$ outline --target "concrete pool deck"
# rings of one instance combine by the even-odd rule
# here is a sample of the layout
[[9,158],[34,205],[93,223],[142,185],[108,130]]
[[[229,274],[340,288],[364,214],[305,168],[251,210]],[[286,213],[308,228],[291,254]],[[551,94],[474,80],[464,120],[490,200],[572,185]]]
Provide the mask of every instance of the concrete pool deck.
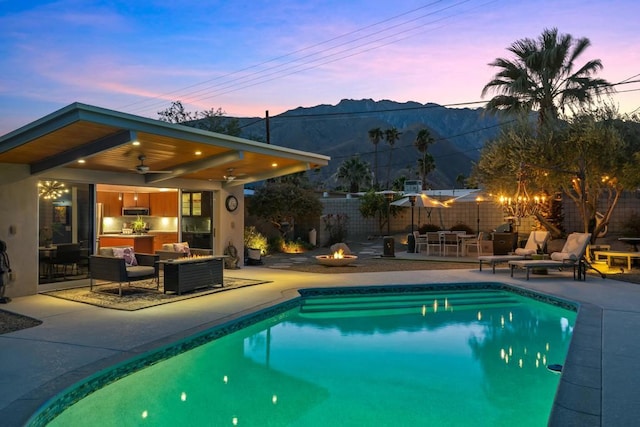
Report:
[[516,272],[512,279],[507,268],[497,268],[495,276],[490,270],[480,272],[475,265],[468,269],[397,271],[370,273],[320,274],[306,273],[262,267],[248,267],[225,274],[229,276],[273,281],[267,284],[233,290],[132,312],[111,310],[40,295],[17,298],[0,308],[43,320],[43,325],[0,336],[0,417],[4,426],[22,426],[38,408],[54,395],[90,374],[153,348],[166,344],[253,311],[296,297],[299,288],[394,284],[482,282],[500,282],[555,296],[582,304],[551,420],[551,425],[608,426],[635,425],[640,417],[640,371],[637,367],[640,359],[640,342],[635,335],[640,329],[640,285],[589,276],[585,282],[572,280],[572,271],[554,272],[546,276],[534,276],[526,282],[524,272]]

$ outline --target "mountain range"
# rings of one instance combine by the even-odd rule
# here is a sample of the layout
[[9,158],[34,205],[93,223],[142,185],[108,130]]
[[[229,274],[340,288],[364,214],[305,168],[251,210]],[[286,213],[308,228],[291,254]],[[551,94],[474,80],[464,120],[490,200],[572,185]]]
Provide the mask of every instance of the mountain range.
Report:
[[[407,102],[403,103],[387,100],[375,101],[371,99],[353,100],[345,99],[334,105],[319,105],[311,107],[300,107],[269,118],[269,142],[275,145],[331,156],[330,165],[311,176],[312,181],[323,182],[325,188],[330,189],[340,184],[331,178],[343,161],[357,155],[374,169],[375,160],[374,147],[368,136],[369,129],[378,128],[384,130],[394,127],[402,134],[392,149],[383,139],[378,145],[378,182],[385,184],[389,165],[392,179],[403,174],[409,179],[419,179],[417,161],[421,157],[414,144],[418,131],[427,127],[436,141],[427,150],[435,159],[436,168],[427,178],[429,186],[433,189],[461,187],[456,181],[459,175],[469,176],[473,162],[478,160],[480,152],[486,141],[496,136],[503,121],[497,116],[486,114],[485,109],[449,108],[430,103]],[[267,141],[267,127],[263,118],[238,118],[242,131],[242,136],[259,141]]]

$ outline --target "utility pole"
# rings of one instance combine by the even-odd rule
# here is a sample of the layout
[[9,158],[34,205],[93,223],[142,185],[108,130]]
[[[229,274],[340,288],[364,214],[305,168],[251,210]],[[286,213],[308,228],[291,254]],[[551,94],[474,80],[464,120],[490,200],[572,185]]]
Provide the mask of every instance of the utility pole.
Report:
[[267,109],[265,112],[266,136],[266,143],[269,144],[270,144],[270,129],[269,116],[269,112]]

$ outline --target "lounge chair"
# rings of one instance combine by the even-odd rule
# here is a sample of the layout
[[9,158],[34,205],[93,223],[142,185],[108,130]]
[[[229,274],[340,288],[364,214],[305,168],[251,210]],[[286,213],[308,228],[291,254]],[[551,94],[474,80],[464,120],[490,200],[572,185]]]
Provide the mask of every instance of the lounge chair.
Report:
[[562,251],[552,253],[549,260],[517,260],[509,261],[509,265],[511,269],[511,277],[513,277],[513,273],[516,268],[526,269],[526,279],[529,280],[530,270],[534,268],[555,268],[562,269],[568,267],[573,267],[573,274],[574,280],[586,280],[586,268],[585,253],[591,237],[591,233],[571,233],[568,237]]
[[487,255],[478,257],[479,263],[479,270],[482,271],[483,262],[488,263],[491,265],[493,273],[495,274],[495,270],[496,264],[505,263],[516,260],[523,260],[529,258],[538,251],[538,248],[544,248],[549,238],[549,232],[545,231],[531,231],[524,248],[517,248],[513,254],[509,255]]

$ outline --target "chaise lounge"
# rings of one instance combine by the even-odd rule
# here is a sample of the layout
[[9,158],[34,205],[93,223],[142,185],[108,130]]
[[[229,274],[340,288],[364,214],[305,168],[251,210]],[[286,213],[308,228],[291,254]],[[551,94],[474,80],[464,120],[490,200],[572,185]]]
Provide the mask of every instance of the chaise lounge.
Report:
[[539,248],[544,249],[549,238],[549,232],[545,231],[531,231],[524,248],[517,248],[513,254],[509,255],[487,255],[478,257],[479,263],[479,270],[482,271],[483,262],[488,263],[491,265],[493,273],[495,274],[496,265],[502,263],[508,263],[509,261],[529,259],[534,254],[536,254]]
[[573,267],[573,280],[586,280],[586,270],[585,253],[591,237],[591,233],[571,233],[568,237],[563,249],[559,252],[553,252],[548,260],[519,260],[509,261],[509,265],[511,269],[511,278],[516,268],[526,269],[526,280],[529,280],[531,269],[545,268],[549,269],[556,268],[560,270],[567,267]]
[[132,248],[119,246],[117,247],[104,247],[99,249],[99,254],[91,256],[89,261],[90,271],[90,290],[93,291],[94,283],[95,280],[101,280],[111,282],[118,282],[119,286],[118,291],[119,296],[122,296],[122,283],[125,282],[130,286],[132,281],[151,279],[156,280],[156,289],[159,289],[159,256],[150,254],[134,253]]

